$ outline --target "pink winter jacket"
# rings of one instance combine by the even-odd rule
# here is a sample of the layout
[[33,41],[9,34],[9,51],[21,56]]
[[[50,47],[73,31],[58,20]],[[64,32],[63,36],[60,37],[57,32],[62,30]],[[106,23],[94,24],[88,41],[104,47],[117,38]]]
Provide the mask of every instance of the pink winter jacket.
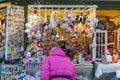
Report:
[[[73,63],[67,58],[65,54],[61,48],[56,47],[51,51],[50,56],[44,58],[42,62],[42,65],[40,69],[40,80],[49,80],[51,76],[56,75],[67,75],[71,77],[71,80],[75,80],[76,78],[74,67]],[[55,78],[53,79],[51,80],[68,80],[70,79],[62,78]]]

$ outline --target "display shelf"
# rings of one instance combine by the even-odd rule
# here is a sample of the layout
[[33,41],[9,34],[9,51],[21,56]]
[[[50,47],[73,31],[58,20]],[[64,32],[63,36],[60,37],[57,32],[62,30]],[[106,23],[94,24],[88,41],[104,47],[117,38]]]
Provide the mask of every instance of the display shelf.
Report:
[[6,39],[5,58],[7,60],[19,59],[21,54],[24,50],[24,7],[19,6],[15,5],[9,5],[8,7],[7,5],[6,13],[7,17],[6,18],[6,34],[7,32]]
[[120,30],[118,30],[110,31],[97,29],[94,33],[94,35],[96,39],[95,38],[96,45],[96,49],[95,47],[96,52],[95,56],[96,60],[101,61],[103,56],[108,54],[109,51],[111,55],[115,52],[117,51],[115,50],[120,50],[120,46],[119,48],[120,42],[119,43],[120,39],[119,37],[120,37],[119,33],[120,35]]
[[[28,21],[25,32],[28,34],[29,42],[29,44],[28,49],[29,49],[31,44],[35,45],[34,46],[34,49],[39,46],[36,45],[38,44],[43,45],[42,47],[40,45],[39,48],[42,48],[43,52],[45,54],[43,49],[46,48],[44,45],[46,45],[46,41],[48,43],[47,45],[51,44],[51,42],[55,42],[56,43],[61,47],[62,46],[66,52],[66,53],[73,61],[74,56],[79,54],[80,52],[82,55],[82,50],[86,52],[88,56],[85,57],[90,59],[87,60],[86,58],[86,61],[92,61],[92,52],[90,49],[90,45],[92,44],[92,34],[90,28],[92,24],[93,29],[95,25],[95,23],[93,19],[96,19],[96,10],[97,6],[95,5],[73,5],[66,5],[68,6],[62,5],[28,5]],[[81,61],[85,61],[83,54],[82,57]],[[91,24],[91,25],[86,23],[88,19]],[[80,32],[80,28],[83,28],[83,32]],[[85,18],[86,16],[85,23],[82,19]],[[35,44],[35,39],[37,42],[37,44]],[[29,52],[31,53],[35,51],[33,49],[33,51]],[[89,9],[85,10],[83,10],[87,8]],[[80,21],[80,17],[81,19],[82,21]],[[87,38],[90,36],[91,38]],[[85,13],[86,14],[83,14],[81,13]],[[61,42],[62,44],[62,45],[60,44]],[[68,54],[69,52],[71,54]],[[80,14],[76,14],[79,13],[80,13]],[[52,21],[54,20],[55,22]],[[30,34],[29,32],[30,30]],[[45,33],[45,37],[44,35]],[[76,45],[76,49],[75,47]],[[68,50],[67,48],[68,46]],[[73,50],[74,48],[74,52]],[[47,51],[49,51],[48,49]]]

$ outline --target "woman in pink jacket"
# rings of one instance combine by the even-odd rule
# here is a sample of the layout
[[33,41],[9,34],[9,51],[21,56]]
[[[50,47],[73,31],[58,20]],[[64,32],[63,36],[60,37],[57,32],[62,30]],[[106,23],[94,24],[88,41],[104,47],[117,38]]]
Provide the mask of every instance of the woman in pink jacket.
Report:
[[49,56],[44,58],[42,62],[42,65],[40,71],[41,71],[40,74],[40,80],[76,80],[76,77],[73,63],[67,58],[64,52],[61,48],[57,47],[55,47],[50,51],[50,55]]

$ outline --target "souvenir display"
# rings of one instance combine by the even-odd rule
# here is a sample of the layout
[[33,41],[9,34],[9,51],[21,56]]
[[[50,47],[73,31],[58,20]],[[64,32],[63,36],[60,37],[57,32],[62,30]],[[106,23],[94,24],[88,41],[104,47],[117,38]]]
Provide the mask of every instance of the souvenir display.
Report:
[[95,28],[98,29],[110,31],[117,30],[117,27],[113,21],[106,21],[100,20],[98,23],[97,27]]
[[5,37],[6,33],[5,22],[5,9],[1,9],[3,10],[0,10],[0,58],[3,58],[5,51]]
[[[104,24],[105,30],[101,30],[102,28],[104,26],[98,25],[99,30],[98,28],[94,34],[95,36],[95,40],[94,40],[96,44],[95,50],[96,48],[96,54],[95,52],[96,56],[96,60],[104,61],[102,62],[105,63],[117,63],[118,62],[119,64],[119,52],[120,46],[119,48],[120,44],[120,37],[119,33],[120,35],[120,30],[116,30],[116,26],[110,28],[110,27],[111,26],[106,23],[102,21],[99,22],[103,24]],[[110,61],[108,60],[107,62],[107,58],[110,59]],[[108,55],[110,55],[109,58],[108,57]],[[112,25],[112,22],[111,23]],[[101,29],[100,28],[101,26]]]
[[[28,21],[25,26],[26,27],[25,32],[29,36],[27,36],[29,40],[29,44],[24,54],[25,54],[25,56],[23,60],[23,64],[27,67],[33,67],[37,66],[41,64],[41,61],[44,57],[49,55],[49,52],[52,47],[57,46],[61,47],[66,53],[66,54],[73,62],[76,58],[77,61],[74,62],[86,61],[91,61],[92,59],[92,50],[91,52],[92,44],[92,33],[95,29],[95,25],[96,25],[98,21],[95,16],[93,10],[95,9],[92,7],[91,7],[86,10],[84,9],[87,7],[80,7],[83,9],[77,9],[79,7],[75,7],[76,9],[73,9],[71,5],[71,9],[63,9],[56,7],[58,9],[55,9],[51,7],[51,9],[47,6],[44,8],[39,7],[37,8],[33,6],[31,7],[28,6]],[[53,6],[54,8],[54,5]],[[96,6],[95,8],[96,9]]]
[[20,70],[18,65],[13,65],[7,64],[3,64],[1,67],[1,80],[12,80],[13,76],[17,78],[19,74],[19,72]]
[[23,53],[24,49],[24,7],[22,7],[14,5],[9,5],[7,8],[7,16],[6,21],[7,19],[6,26],[6,34],[7,32],[6,39],[6,46],[5,59],[8,60],[19,59],[21,54]]

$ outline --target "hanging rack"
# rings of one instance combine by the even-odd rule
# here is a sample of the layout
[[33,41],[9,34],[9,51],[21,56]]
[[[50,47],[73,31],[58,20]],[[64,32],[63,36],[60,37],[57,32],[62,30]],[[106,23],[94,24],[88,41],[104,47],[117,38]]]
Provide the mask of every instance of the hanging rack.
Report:
[[58,6],[61,8],[65,8],[65,7],[69,8],[73,7],[74,8],[79,8],[77,7],[86,8],[84,7],[91,8],[97,8],[97,6],[95,5],[28,5],[28,7],[36,7],[47,8],[45,7],[50,8],[55,7],[53,8],[58,8]]

